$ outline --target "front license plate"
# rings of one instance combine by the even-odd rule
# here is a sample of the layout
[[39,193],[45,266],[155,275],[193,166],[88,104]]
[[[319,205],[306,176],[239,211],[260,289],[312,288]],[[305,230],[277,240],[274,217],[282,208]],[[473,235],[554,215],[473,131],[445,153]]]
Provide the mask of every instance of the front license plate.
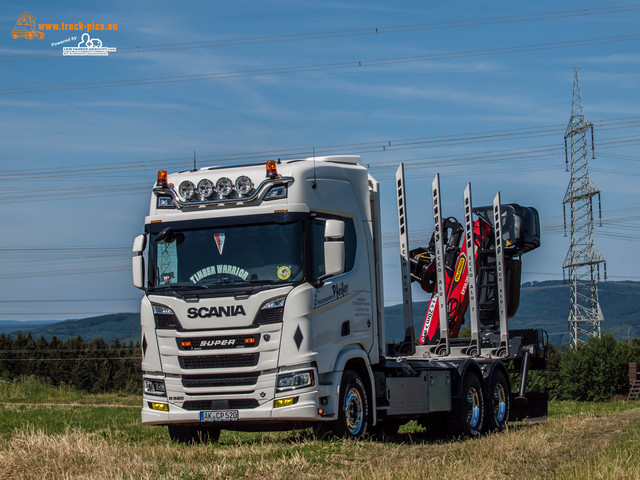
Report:
[[238,410],[222,410],[218,411],[200,411],[200,422],[221,422],[238,421]]

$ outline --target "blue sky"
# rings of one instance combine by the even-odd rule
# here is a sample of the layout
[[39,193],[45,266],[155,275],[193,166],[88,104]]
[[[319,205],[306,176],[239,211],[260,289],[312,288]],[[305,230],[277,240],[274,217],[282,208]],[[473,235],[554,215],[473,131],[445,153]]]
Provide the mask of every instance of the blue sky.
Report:
[[[178,170],[191,165],[194,148],[201,166],[264,159],[300,152],[360,153],[382,185],[386,303],[399,303],[400,297],[393,174],[399,161],[407,164],[411,246],[425,245],[432,229],[427,193],[434,173],[442,173],[444,214],[460,216],[462,193],[467,180],[472,182],[475,205],[488,204],[499,189],[503,200],[537,207],[541,215],[544,246],[524,257],[523,281],[563,278],[561,267],[570,241],[562,236],[562,201],[570,176],[564,170],[563,133],[570,116],[573,70],[578,67],[586,115],[595,123],[596,159],[591,161],[592,179],[601,190],[605,225],[596,230],[596,244],[607,259],[610,280],[640,279],[637,247],[640,167],[637,146],[640,139],[640,34],[640,4],[585,2],[419,2],[357,2],[254,1],[169,3],[155,2],[4,2],[0,13],[0,147],[0,226],[0,320],[66,319],[101,313],[137,310],[140,293],[131,286],[130,245],[142,227],[157,169]],[[91,33],[119,51],[107,57],[63,57],[61,48],[75,44],[50,45],[84,32],[45,32],[45,39],[10,38],[17,16],[28,9],[39,23],[117,23],[118,30]],[[297,66],[297,72],[277,70]]]

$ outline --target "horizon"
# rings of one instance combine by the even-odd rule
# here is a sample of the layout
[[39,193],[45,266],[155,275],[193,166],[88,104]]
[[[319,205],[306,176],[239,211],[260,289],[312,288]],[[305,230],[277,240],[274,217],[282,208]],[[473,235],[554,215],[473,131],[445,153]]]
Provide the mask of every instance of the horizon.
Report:
[[[63,48],[74,47],[83,32],[44,30],[44,39],[11,38],[11,31],[24,7],[5,8],[0,18],[0,59],[5,73],[0,88],[1,155],[0,180],[5,189],[0,218],[7,232],[0,241],[0,320],[34,321],[47,314],[57,320],[136,310],[142,294],[131,285],[131,244],[142,230],[157,169],[175,171],[192,167],[194,154],[200,167],[316,154],[359,154],[380,185],[385,306],[402,302],[393,175],[400,161],[406,164],[410,248],[428,244],[432,229],[430,213],[423,215],[433,174],[441,173],[443,213],[461,218],[463,188],[471,179],[475,205],[489,204],[498,189],[504,202],[537,207],[542,223],[542,247],[524,256],[522,282],[560,280],[569,239],[563,237],[562,201],[570,178],[565,171],[564,134],[571,112],[574,67],[578,69],[585,115],[595,124],[595,158],[590,161],[591,178],[602,192],[603,225],[594,227],[596,245],[605,257],[610,281],[640,280],[640,262],[631,253],[640,230],[637,145],[640,141],[640,57],[638,53],[640,4],[603,5],[594,0],[564,10],[551,0],[519,5],[504,0],[485,5],[474,3],[428,5],[415,0],[392,6],[380,1],[320,4],[282,0],[260,3],[241,1],[230,4],[197,1],[180,7],[135,5],[120,0],[104,5],[53,4],[35,0],[28,5],[38,24],[68,23],[117,25],[117,30],[90,31],[104,48],[116,48],[106,56],[64,56]],[[415,303],[430,297],[414,286]]]

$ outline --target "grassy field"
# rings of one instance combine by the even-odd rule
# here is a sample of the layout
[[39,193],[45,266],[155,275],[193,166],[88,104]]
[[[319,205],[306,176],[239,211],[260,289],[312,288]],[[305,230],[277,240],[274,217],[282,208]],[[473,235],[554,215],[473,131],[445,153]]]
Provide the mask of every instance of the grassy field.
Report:
[[414,423],[404,426],[393,441],[371,440],[356,442],[338,440],[318,441],[307,431],[256,434],[223,432],[219,444],[191,446],[171,444],[165,428],[144,426],[140,422],[140,397],[127,395],[87,395],[67,389],[53,389],[31,379],[18,383],[0,383],[0,478],[69,479],[184,479],[237,478],[291,479],[316,478],[389,479],[435,478],[440,479],[531,479],[535,478],[584,479],[639,479],[640,473],[640,402],[579,403],[555,402],[550,405],[550,418],[545,422],[510,426],[508,431],[471,440],[433,441]]

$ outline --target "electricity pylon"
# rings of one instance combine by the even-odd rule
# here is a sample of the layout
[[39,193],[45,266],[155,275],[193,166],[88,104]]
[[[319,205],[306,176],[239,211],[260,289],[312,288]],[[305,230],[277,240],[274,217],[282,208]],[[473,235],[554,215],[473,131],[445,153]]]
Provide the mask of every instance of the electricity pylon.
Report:
[[571,177],[563,202],[564,221],[566,234],[566,204],[570,205],[570,233],[571,243],[563,264],[563,272],[568,269],[570,288],[570,306],[568,318],[571,345],[575,347],[580,343],[585,341],[591,336],[600,336],[603,317],[598,298],[598,284],[600,277],[600,263],[604,264],[604,272],[606,280],[606,266],[605,259],[594,244],[593,235],[593,197],[598,195],[598,212],[601,223],[600,191],[589,178],[589,165],[587,135],[590,131],[592,159],[595,159],[593,125],[584,115],[577,68],[574,73],[573,95],[571,116],[565,134],[565,158],[568,170],[570,157],[570,167]]

